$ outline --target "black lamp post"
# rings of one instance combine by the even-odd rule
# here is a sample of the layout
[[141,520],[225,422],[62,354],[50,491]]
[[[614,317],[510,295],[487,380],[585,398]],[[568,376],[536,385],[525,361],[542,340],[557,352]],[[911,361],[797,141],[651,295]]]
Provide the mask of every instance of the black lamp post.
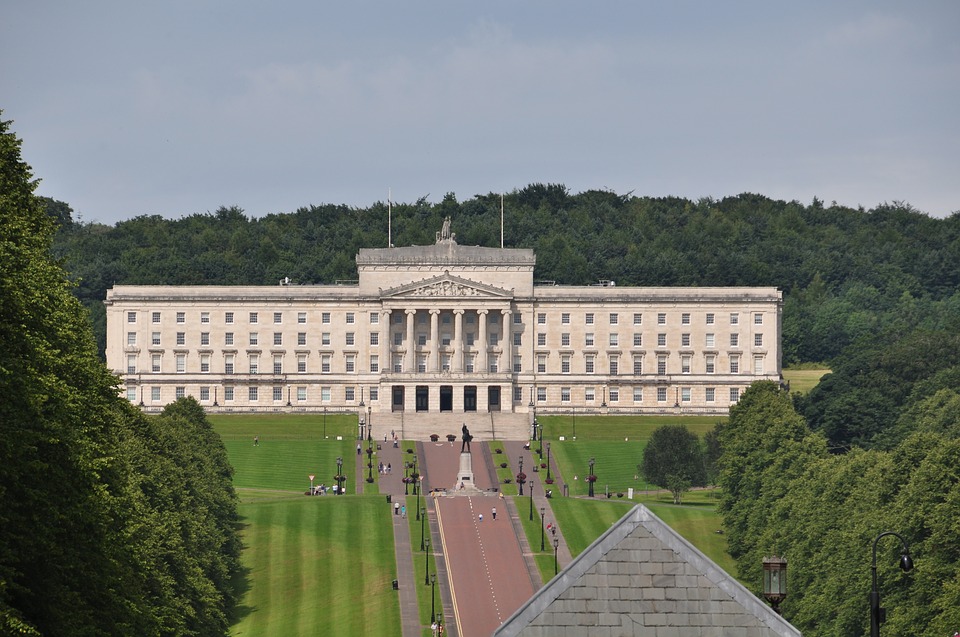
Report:
[[373,450],[369,445],[366,451],[368,464],[368,475],[367,482],[373,484],[374,480],[372,476],[372,456]]
[[594,497],[594,483],[596,478],[594,472],[595,458],[591,457],[589,461],[589,470],[587,478],[588,484],[588,494],[590,498]]
[[365,420],[363,415],[360,415],[358,421],[358,441],[363,441],[365,437]]
[[342,466],[343,462],[342,457],[337,457],[336,461],[337,465],[336,479],[337,481],[337,494],[342,496],[343,490],[343,483]]
[[779,605],[785,598],[787,594],[787,563],[786,559],[774,555],[773,557],[763,557],[763,596],[771,605],[777,614],[782,614]]
[[903,550],[899,563],[901,570],[907,572],[913,569],[913,562],[909,552],[909,547],[903,538],[898,534],[894,532],[882,532],[875,540],[873,545],[872,578],[872,589],[869,596],[871,615],[871,637],[880,637],[880,624],[886,620],[886,616],[885,609],[880,607],[880,597],[878,589],[877,576],[877,543],[882,537],[890,535],[897,537],[901,542]]
[[372,406],[368,404],[367,409],[367,432],[368,444],[372,447]]
[[544,521],[545,513],[545,507],[540,507],[541,521],[541,552],[545,551]]
[[324,439],[326,439],[326,424],[327,408],[328,407],[324,406],[323,411],[323,431]]
[[523,457],[522,454],[519,458],[519,471],[518,478],[519,492],[519,496],[523,496],[523,485],[524,481],[519,479],[519,475],[523,475]]
[[421,545],[420,550],[423,551],[425,550],[424,537],[425,539],[424,530],[424,522],[426,518],[425,511],[424,509],[418,509],[418,515],[420,519],[421,523]]
[[546,446],[547,452],[547,480],[551,480],[550,452],[551,446],[549,441]]
[[411,465],[410,461],[404,463],[405,474],[403,482],[405,486],[405,495],[408,495],[409,482],[408,471]]
[[554,537],[553,541],[554,547],[555,569],[555,576],[558,572],[558,554],[559,538]]
[[436,615],[435,610],[435,595],[436,573],[430,575],[430,581],[432,589],[431,594],[431,625],[435,624],[435,619]]
[[542,427],[535,418],[534,423],[535,433],[537,438],[538,446],[538,455],[541,460],[543,456],[542,433]]
[[425,585],[429,585],[430,581],[429,580],[429,565],[428,563],[430,543],[428,539],[426,542],[425,561]]
[[529,490],[530,502],[529,517],[529,521],[533,521],[534,517],[533,516],[533,497],[534,485],[532,481]]

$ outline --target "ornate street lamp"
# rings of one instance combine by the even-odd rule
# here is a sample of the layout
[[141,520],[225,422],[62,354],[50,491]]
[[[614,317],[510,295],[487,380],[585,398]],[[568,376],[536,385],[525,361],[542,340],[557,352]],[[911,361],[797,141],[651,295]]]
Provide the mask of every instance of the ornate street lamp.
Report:
[[431,594],[431,625],[436,623],[435,603],[436,573],[430,575],[430,580],[432,589]]
[[542,553],[545,549],[544,523],[545,511],[545,507],[540,507],[541,521],[541,548],[540,550]]
[[587,477],[588,487],[588,494],[590,498],[594,497],[594,484],[596,480],[596,477],[594,473],[595,458],[591,457],[589,461],[589,469]]
[[880,597],[878,589],[877,576],[877,543],[882,537],[890,535],[897,537],[901,542],[903,550],[899,563],[901,570],[907,572],[913,569],[913,562],[909,552],[909,548],[905,540],[898,534],[894,532],[882,532],[875,540],[873,546],[872,577],[872,588],[869,598],[870,602],[871,632],[871,637],[880,637],[880,624],[886,620],[886,616],[885,609],[880,607]]
[[776,613],[782,614],[779,605],[785,598],[787,594],[787,559],[775,556],[763,558],[763,596],[771,605]]
[[547,481],[551,480],[551,476],[550,451],[551,447],[550,442],[547,442],[546,448],[547,450]]
[[517,476],[517,480],[519,487],[519,496],[523,496],[523,484],[526,481],[519,476],[526,476],[523,472],[523,458],[522,454],[519,458],[519,472]]
[[405,462],[404,467],[405,473],[403,481],[405,488],[405,496],[408,495],[409,482],[408,471],[411,467],[411,462]]
[[326,424],[327,408],[325,405],[323,408],[323,431],[324,439],[326,439],[327,438],[326,433]]
[[421,522],[421,545],[420,550],[423,551],[425,550],[424,537],[425,539],[424,530],[424,522],[426,518],[425,511],[423,508],[418,510],[418,516]]
[[428,562],[429,554],[430,543],[428,538],[426,541],[425,562],[425,585],[429,585],[429,566]]
[[529,521],[533,521],[534,517],[533,516],[533,497],[534,485],[532,481],[529,490],[530,502]]
[[342,496],[343,492],[343,485],[344,477],[342,473],[342,469],[343,461],[342,457],[337,457],[336,462],[337,466],[337,470],[335,478],[337,482],[337,494]]
[[542,432],[542,425],[538,424],[535,417],[535,423],[537,431],[538,441],[538,456],[542,461],[543,455]]
[[555,576],[558,572],[558,554],[559,538],[554,537],[553,541],[554,547],[555,569]]

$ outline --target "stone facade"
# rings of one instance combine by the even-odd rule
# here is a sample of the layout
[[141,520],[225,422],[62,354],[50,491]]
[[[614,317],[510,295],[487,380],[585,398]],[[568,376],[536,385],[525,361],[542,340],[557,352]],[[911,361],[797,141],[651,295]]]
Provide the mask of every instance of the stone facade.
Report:
[[591,545],[494,632],[495,637],[798,637],[801,633],[643,506],[637,506]]
[[435,246],[364,249],[356,256],[359,281],[333,285],[225,286],[116,286],[107,292],[107,363],[121,378],[123,394],[149,411],[157,409],[183,395],[192,395],[210,410],[240,411],[329,410],[413,415],[419,413],[484,414],[585,413],[677,413],[724,414],[752,381],[780,379],[781,292],[774,288],[659,288],[617,287],[612,281],[593,286],[568,286],[534,282],[535,255],[530,249],[505,249],[457,245],[454,235],[439,235]]

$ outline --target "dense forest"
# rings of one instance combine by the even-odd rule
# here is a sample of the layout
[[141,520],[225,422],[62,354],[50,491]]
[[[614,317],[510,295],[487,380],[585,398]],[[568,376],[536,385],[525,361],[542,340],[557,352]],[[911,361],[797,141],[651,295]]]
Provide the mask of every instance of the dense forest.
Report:
[[0,121],[0,396],[0,628],[0,635],[146,635],[224,635],[236,600],[233,581],[239,567],[240,545],[236,497],[225,449],[196,400],[186,399],[170,404],[159,417],[147,417],[117,395],[117,381],[99,358],[88,315],[75,296],[63,268],[50,257],[55,226],[35,190],[30,168],[21,159],[20,142],[10,131],[9,122]]

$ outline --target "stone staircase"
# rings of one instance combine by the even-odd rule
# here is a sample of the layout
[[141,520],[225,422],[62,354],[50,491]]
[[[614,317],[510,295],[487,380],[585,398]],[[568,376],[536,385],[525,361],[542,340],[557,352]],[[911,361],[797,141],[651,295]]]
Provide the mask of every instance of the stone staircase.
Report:
[[393,431],[404,440],[429,440],[430,435],[438,434],[443,441],[449,433],[455,435],[459,445],[462,427],[465,423],[476,441],[499,440],[528,440],[532,434],[528,415],[504,412],[481,413],[477,412],[445,412],[441,413],[405,412],[372,413],[372,435],[375,440],[381,441]]

